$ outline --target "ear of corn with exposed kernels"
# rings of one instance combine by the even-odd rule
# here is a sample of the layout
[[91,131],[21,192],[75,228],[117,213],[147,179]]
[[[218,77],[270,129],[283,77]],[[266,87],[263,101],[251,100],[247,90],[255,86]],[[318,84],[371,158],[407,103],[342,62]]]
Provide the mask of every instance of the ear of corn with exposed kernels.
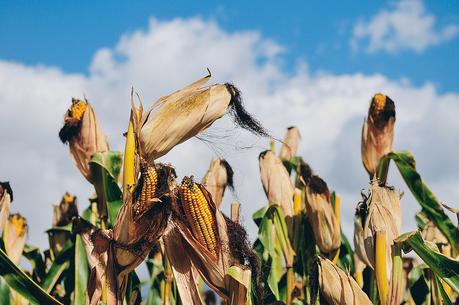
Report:
[[146,162],[142,160],[140,167],[140,180],[138,186],[138,191],[135,202],[134,207],[135,214],[139,215],[153,203],[158,194],[158,175],[155,167],[150,165]]
[[216,220],[207,198],[206,197],[203,192],[202,186],[194,182],[192,177],[184,177],[184,178],[180,187],[180,193],[181,201],[184,213],[192,232],[193,236],[211,253],[215,256],[217,256],[217,250],[218,246]]

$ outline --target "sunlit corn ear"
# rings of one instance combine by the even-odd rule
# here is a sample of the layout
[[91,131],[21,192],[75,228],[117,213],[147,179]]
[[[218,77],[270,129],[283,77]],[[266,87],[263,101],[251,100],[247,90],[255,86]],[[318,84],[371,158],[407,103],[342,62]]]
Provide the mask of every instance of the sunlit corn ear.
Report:
[[225,190],[227,186],[234,191],[233,178],[233,171],[231,167],[227,161],[223,159],[218,159],[216,160],[212,160],[208,170],[202,181],[202,183],[206,188],[211,195],[212,199],[218,208],[219,208],[222,202]]
[[9,182],[0,182],[0,236],[3,231],[3,229],[8,218],[10,209],[10,205],[13,200],[13,193],[10,185]]
[[362,290],[354,279],[348,274],[327,259],[319,257],[319,273],[318,278],[320,294],[322,301],[324,298],[326,302],[331,305],[371,305],[372,303],[366,294]]
[[372,179],[375,174],[381,158],[392,150],[392,146],[394,133],[395,115],[395,104],[389,97],[382,94],[376,94],[372,99],[367,117],[364,121],[362,130],[361,149],[362,160],[364,166]]
[[283,145],[282,145],[279,157],[283,160],[289,160],[297,154],[298,147],[301,136],[298,128],[297,128],[293,126],[288,128],[283,140]]
[[[174,204],[174,221],[169,223],[163,238],[167,255],[170,261],[181,299],[184,304],[201,304],[199,292],[197,288],[197,275],[201,276],[205,283],[226,301],[233,300],[230,304],[247,304],[250,296],[250,285],[255,285],[254,291],[258,292],[258,277],[259,271],[258,258],[251,248],[245,229],[225,216],[217,209],[205,187],[196,183],[190,177],[185,177],[178,190],[178,197]],[[231,266],[242,282],[236,281],[226,274]],[[260,293],[255,293],[257,297]]]
[[261,181],[266,195],[270,204],[279,204],[283,209],[285,216],[289,217],[293,216],[293,199],[295,188],[285,167],[280,159],[270,150],[262,152],[259,156],[259,164]]
[[90,103],[86,100],[72,99],[72,104],[66,113],[64,120],[64,125],[59,132],[59,136],[62,142],[69,144],[70,153],[77,167],[86,179],[91,183],[92,180],[88,163],[95,152],[109,151],[109,146],[107,138],[103,131],[101,126]]
[[305,188],[305,204],[308,218],[313,231],[316,243],[323,254],[331,255],[339,248],[341,243],[340,236],[340,225],[338,219],[337,219],[330,201],[330,193],[327,184],[321,178],[316,175],[312,175],[309,180],[309,182]]
[[[76,202],[76,197],[66,192],[62,198],[59,204],[53,206],[53,217],[52,226],[55,227],[69,225],[74,217],[78,216],[78,210]],[[54,255],[57,255],[63,247],[71,235],[69,232],[60,230],[49,230],[48,233],[50,241],[50,246],[52,250]]]
[[367,209],[365,221],[363,225],[363,233],[366,256],[368,259],[368,263],[374,270],[375,266],[376,238],[376,233],[379,232],[385,234],[386,248],[386,256],[387,276],[390,277],[392,268],[391,249],[394,240],[398,237],[400,233],[402,213],[400,206],[400,193],[396,191],[391,187],[385,186],[379,186],[379,182],[375,179],[371,181],[370,189],[370,193],[368,197],[364,198]]
[[179,189],[181,204],[185,218],[194,238],[208,251],[217,258],[219,254],[220,241],[218,236],[215,212],[216,207],[212,202],[212,198],[205,188],[193,181],[193,177],[184,177]]
[[171,211],[170,205],[172,193],[175,188],[175,180],[176,176],[174,168],[168,165],[160,164],[155,164],[151,165],[144,160],[141,160],[140,171],[140,176],[137,182],[133,193],[127,192],[124,203],[120,210],[115,224],[113,229],[114,251],[114,262],[116,262],[116,271],[117,277],[116,281],[118,289],[117,296],[117,300],[122,300],[126,287],[128,274],[138,266],[145,258],[148,254],[152,246],[157,243],[160,237],[162,236],[168,222]]
[[210,79],[210,73],[209,75],[182,89],[168,96],[160,98],[144,116],[144,122],[140,134],[140,142],[143,155],[148,161],[154,160],[164,155],[177,145],[197,135],[212,125],[216,120],[220,118],[228,112],[233,116],[234,120],[237,125],[258,135],[269,136],[265,130],[243,107],[239,90],[231,84],[218,84],[205,87],[201,87]]
[[16,265],[19,264],[20,259],[24,248],[28,233],[28,227],[26,219],[17,213],[9,216],[4,228],[3,236],[5,247],[6,252],[10,258]]

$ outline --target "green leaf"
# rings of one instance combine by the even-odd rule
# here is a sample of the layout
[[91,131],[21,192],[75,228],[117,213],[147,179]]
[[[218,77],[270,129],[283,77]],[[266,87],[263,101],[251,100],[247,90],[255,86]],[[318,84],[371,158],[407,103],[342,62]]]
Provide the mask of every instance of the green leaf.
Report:
[[129,272],[128,279],[126,293],[126,303],[131,305],[140,305],[141,301],[142,301],[140,293],[141,285],[140,279],[139,278],[135,271]]
[[89,270],[87,258],[83,243],[80,235],[77,234],[75,239],[74,256],[75,257],[74,262],[74,278],[75,284],[73,294],[74,294],[73,305],[86,305],[86,294],[87,285],[89,274]]
[[17,292],[25,298],[31,303],[39,305],[41,304],[58,305],[63,305],[60,302],[50,295],[28,276],[13,263],[2,249],[0,249],[0,275],[5,281],[9,287]]
[[115,221],[122,204],[122,192],[117,183],[122,164],[122,155],[118,152],[109,151],[107,152],[101,152],[94,154],[94,155],[89,163],[95,187],[99,202],[105,206],[109,215],[103,215],[104,211],[99,211],[100,216],[108,216],[111,224],[114,225]]
[[0,300],[2,301],[2,305],[10,305],[10,289],[4,279],[0,277]]
[[45,276],[46,268],[42,255],[39,248],[28,244],[26,244],[23,251],[23,255],[28,259],[32,267],[34,280],[39,281]]
[[439,278],[438,276],[434,276],[435,284],[436,288],[437,286],[440,293],[442,301],[442,304],[447,305],[453,305]]
[[433,271],[433,272],[451,286],[454,291],[459,294],[459,261],[448,257],[432,250],[424,241],[420,233],[418,232],[410,232],[402,235],[395,241],[402,244],[406,253],[411,249],[415,251],[418,255]]
[[40,285],[46,292],[50,293],[54,287],[65,270],[69,269],[71,255],[73,251],[73,243],[69,240],[58,254],[52,264],[43,280]]
[[423,181],[420,175],[416,170],[415,161],[413,155],[407,151],[390,152],[387,157],[395,162],[405,182],[412,193],[421,206],[423,210],[447,238],[453,247],[455,254],[458,248],[459,234],[457,228],[446,214],[442,206],[438,200],[428,187]]

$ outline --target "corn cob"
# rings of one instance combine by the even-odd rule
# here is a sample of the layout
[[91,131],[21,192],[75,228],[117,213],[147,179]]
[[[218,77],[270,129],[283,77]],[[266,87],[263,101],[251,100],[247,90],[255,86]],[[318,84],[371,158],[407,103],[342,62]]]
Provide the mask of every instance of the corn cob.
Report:
[[81,120],[87,107],[87,103],[85,101],[79,100],[74,99],[72,102],[72,105],[70,109],[69,110],[69,116],[79,121]]
[[136,199],[134,205],[134,209],[135,215],[138,215],[145,211],[154,201],[157,197],[158,187],[158,175],[155,167],[150,165],[142,159],[140,167],[140,174],[141,174],[137,188],[138,188]]
[[218,245],[217,240],[217,233],[216,220],[209,204],[210,197],[206,197],[204,193],[205,191],[201,185],[194,183],[193,178],[184,177],[180,189],[181,200],[186,219],[191,227],[191,232],[198,241],[215,256],[217,256],[217,249]]

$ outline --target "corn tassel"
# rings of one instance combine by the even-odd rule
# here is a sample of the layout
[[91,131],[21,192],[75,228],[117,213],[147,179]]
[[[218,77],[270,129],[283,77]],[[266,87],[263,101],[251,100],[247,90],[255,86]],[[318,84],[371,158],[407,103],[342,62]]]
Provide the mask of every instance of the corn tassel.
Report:
[[376,245],[375,264],[375,268],[376,278],[379,296],[381,305],[388,305],[388,283],[387,278],[386,255],[386,232],[376,232]]
[[195,183],[192,178],[185,177],[180,187],[181,200],[183,209],[193,235],[207,250],[215,256],[217,256],[217,248],[218,246],[216,238],[217,234],[216,220],[210,207],[208,200],[202,191],[201,186]]

